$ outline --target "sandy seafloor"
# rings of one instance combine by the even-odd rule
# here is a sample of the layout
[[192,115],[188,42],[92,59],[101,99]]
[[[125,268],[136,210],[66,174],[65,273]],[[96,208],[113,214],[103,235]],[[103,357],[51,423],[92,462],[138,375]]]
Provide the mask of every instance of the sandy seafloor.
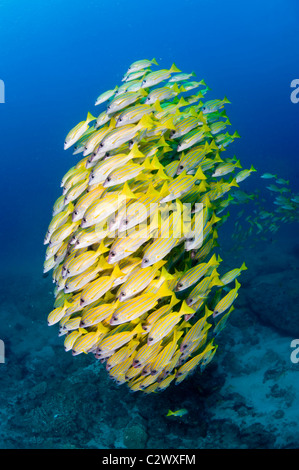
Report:
[[[229,238],[219,252],[229,268],[239,266],[245,259],[248,269],[241,277],[242,288],[227,326],[217,338],[219,346],[215,358],[202,375],[198,372],[178,386],[173,386],[159,394],[130,393],[126,386],[117,387],[108,377],[104,366],[95,360],[92,355],[81,355],[74,357],[63,349],[63,337],[57,338],[57,326],[48,327],[46,319],[53,302],[51,277],[43,278],[38,260],[29,266],[20,266],[1,276],[1,333],[6,345],[6,364],[0,364],[0,448],[99,448],[106,449],[123,448],[174,449],[210,448],[297,448],[299,440],[299,365],[290,361],[290,342],[299,336],[298,316],[299,246],[297,239],[298,225],[284,225],[274,238],[264,243],[251,240],[237,251]],[[174,410],[184,407],[190,412],[181,418],[165,416],[169,409]]]

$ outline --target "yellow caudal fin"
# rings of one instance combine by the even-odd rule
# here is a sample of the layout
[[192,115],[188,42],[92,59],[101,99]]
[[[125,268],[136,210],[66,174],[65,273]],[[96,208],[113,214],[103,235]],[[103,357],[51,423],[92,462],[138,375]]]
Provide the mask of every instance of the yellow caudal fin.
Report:
[[96,252],[98,256],[103,254],[104,253],[109,251],[109,247],[108,249],[104,244],[103,240],[102,240],[99,246],[96,251]]
[[168,148],[168,145],[165,140],[164,135],[159,139],[159,141],[157,143],[157,147],[165,147],[167,146]]
[[257,170],[252,166],[254,165],[251,165],[250,170],[252,172],[256,172]]
[[247,270],[248,268],[246,266],[244,261],[242,265],[240,268],[240,270]]
[[235,285],[235,289],[238,290],[241,286],[241,285],[236,278]]
[[175,294],[173,292],[172,294],[171,301],[169,305],[170,310],[174,305],[175,305],[180,302],[179,298],[178,300]]
[[202,192],[206,191],[207,187],[207,185],[205,181],[206,180],[202,180],[199,186],[199,191]]
[[160,104],[160,101],[158,100],[156,100],[153,106],[156,111],[158,112],[162,112],[163,110]]
[[122,272],[119,267],[117,263],[113,270],[110,276],[111,280],[114,280],[120,277],[126,276],[124,275],[126,274]]
[[238,168],[242,168],[240,161],[241,160],[237,160],[235,164],[233,165]]
[[167,283],[165,282],[164,282],[157,292],[156,294],[158,298],[166,297],[168,296],[172,296],[173,292],[167,287]]
[[179,107],[188,106],[188,104],[186,100],[185,100],[182,96],[176,106],[179,108]]
[[159,170],[156,176],[162,180],[167,180],[171,179],[171,177],[167,175],[166,174],[163,169],[159,169]]
[[[215,142],[214,140],[214,138],[210,144],[209,143],[208,145],[206,141],[207,147],[207,150],[211,151],[214,150],[218,150],[218,147]],[[219,161],[218,159],[217,161]],[[222,159],[221,160],[222,162]]]
[[141,322],[138,322],[137,326],[131,331],[131,334],[136,335],[134,334],[138,335],[136,334],[142,334],[146,333],[144,329],[143,330]]
[[[160,279],[164,281],[171,280],[175,277],[169,273],[168,272],[164,266],[163,265],[161,272]],[[165,262],[166,264],[166,261]]]
[[133,158],[143,158],[145,157],[143,153],[138,149],[138,146],[136,142],[135,142],[132,147],[131,152],[130,150],[129,156]]
[[218,273],[215,275],[214,275],[209,285],[210,289],[211,288],[215,286],[224,286],[223,282],[220,279]]
[[97,118],[93,116],[90,112],[88,112],[86,122],[88,123],[92,121],[97,119]]
[[179,313],[180,317],[182,315],[194,314],[195,312],[195,310],[188,306],[185,300],[184,300],[181,306]]
[[141,87],[138,91],[138,94],[144,97],[145,97],[149,94],[142,88]]
[[211,223],[212,225],[221,220],[221,218],[216,216],[214,212],[211,218]]
[[166,415],[166,417],[174,415],[174,414],[170,409]]
[[205,304],[205,318],[207,318],[212,315],[213,315],[213,311],[208,309],[208,308]]
[[169,70],[170,74],[171,73],[181,72],[181,70],[177,68],[175,64],[173,63],[170,69]]
[[144,114],[137,125],[140,129],[148,129],[153,127],[154,125],[154,123],[152,119],[146,114]]
[[167,119],[163,124],[163,127],[168,129],[176,131],[174,130],[176,130],[176,126],[175,128],[173,121],[173,118],[171,118]]
[[153,186],[151,182],[150,181],[146,194],[147,197],[158,197],[159,193]]
[[177,93],[180,93],[180,90],[177,84],[176,82],[172,88],[173,91]]
[[203,172],[201,168],[202,167],[199,167],[196,172],[194,177],[199,180],[206,180],[206,177]]
[[106,334],[109,330],[110,329],[106,327],[101,323],[99,323],[97,327],[96,333],[100,335],[101,334]]
[[87,330],[83,328],[79,328],[78,330],[81,335],[84,334],[88,333],[87,332]]
[[204,124],[203,125],[201,128],[204,132],[210,132],[210,127],[208,125]]
[[160,162],[158,158],[156,157],[158,156],[154,156],[151,162],[152,169],[157,170],[162,169],[162,171],[164,167],[163,166]]
[[231,181],[230,186],[234,186],[239,187],[238,183],[237,183],[235,178]]
[[66,300],[68,299],[65,299],[63,307],[65,309],[71,308],[70,307],[73,305]]
[[128,183],[126,182],[125,182],[122,190],[120,194],[124,197],[130,199],[135,199],[137,198],[136,194],[133,193],[130,188]]
[[214,254],[211,258],[208,263],[209,266],[215,265],[219,265],[220,262],[217,259],[216,254]]
[[154,57],[151,61],[151,63],[156,64],[154,65],[158,65],[158,64],[155,58]]
[[[159,195],[161,199],[166,196],[169,195],[169,191],[168,184],[169,183],[165,182],[162,187],[160,191]],[[171,179],[166,175],[164,176],[167,176],[167,179]],[[158,176],[160,171],[160,169],[157,174]],[[164,171],[163,173],[165,174]]]
[[108,131],[110,131],[114,129],[116,124],[116,119],[112,117],[110,120],[109,126],[108,127]]
[[[108,263],[103,255],[101,255],[99,261],[97,265],[97,269],[98,268],[102,270],[107,269],[111,269],[111,265]],[[107,251],[109,250],[108,248]]]

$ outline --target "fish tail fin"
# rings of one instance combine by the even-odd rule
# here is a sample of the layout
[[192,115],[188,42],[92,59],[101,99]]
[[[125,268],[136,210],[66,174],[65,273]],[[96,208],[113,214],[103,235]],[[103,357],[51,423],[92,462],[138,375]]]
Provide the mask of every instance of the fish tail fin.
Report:
[[138,124],[138,126],[142,129],[148,129],[153,127],[154,123],[151,118],[147,115],[143,115]]
[[97,118],[93,116],[89,111],[87,114],[87,117],[86,122],[88,123],[92,121],[97,119]]
[[199,83],[200,85],[207,86],[204,80],[202,79]]
[[235,178],[231,181],[230,186],[234,186],[239,187],[238,183],[237,183]]
[[240,138],[240,136],[238,132],[236,130],[232,136],[234,138]]
[[131,158],[144,158],[144,154],[138,149],[138,146],[136,142],[135,142],[132,147],[131,151],[130,151],[129,155],[133,157]]
[[167,128],[168,129],[176,131],[176,127],[174,125],[173,120],[174,119],[170,118],[166,120],[164,124],[163,122],[163,126]]
[[166,417],[174,415],[174,414],[170,409],[166,415]]
[[170,296],[172,296],[173,292],[168,288],[166,283],[164,282],[157,292],[157,294],[156,294],[158,297],[159,298]]
[[182,304],[179,312],[180,316],[183,315],[194,314],[195,312],[195,310],[188,306],[185,300],[184,300]]
[[158,112],[162,112],[163,110],[161,106],[160,101],[157,99],[154,103],[153,108],[154,106],[154,109]]
[[116,265],[113,270],[113,271],[110,276],[112,280],[114,280],[125,275],[120,269],[117,263]]
[[231,103],[226,96],[225,96],[223,100],[224,103],[231,104]]
[[171,73],[181,72],[181,70],[177,68],[175,64],[173,63],[170,69],[169,70],[170,74]]
[[137,198],[136,194],[133,193],[130,188],[128,183],[126,181],[120,194],[126,198],[132,199],[136,199]]
[[194,179],[205,180],[206,180],[206,177],[203,172],[200,166],[199,166],[196,172],[194,177],[196,178]]
[[245,264],[245,263],[244,261],[240,268],[240,270],[247,270],[248,269]]
[[250,170],[252,172],[256,172],[257,170],[252,166],[254,165],[251,165]]
[[151,61],[153,64],[158,65],[158,64],[155,58],[154,57]]
[[177,104],[177,107],[181,107],[189,105],[188,104],[187,102],[182,96]]
[[106,252],[109,251],[109,247],[108,249],[104,244],[103,240],[102,240],[99,246],[96,251],[97,255],[101,255]]

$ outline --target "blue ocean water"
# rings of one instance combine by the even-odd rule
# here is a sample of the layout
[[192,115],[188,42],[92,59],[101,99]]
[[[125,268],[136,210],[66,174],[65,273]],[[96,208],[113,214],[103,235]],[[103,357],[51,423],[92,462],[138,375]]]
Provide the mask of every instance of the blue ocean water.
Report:
[[[288,180],[293,194],[298,193],[298,105],[291,101],[291,81],[298,78],[297,56],[299,4],[295,0],[251,1],[152,0],[150,4],[134,1],[54,1],[49,2],[0,0],[0,78],[5,84],[5,103],[0,103],[1,157],[1,212],[4,218],[1,228],[1,306],[0,337],[6,345],[6,364],[0,364],[1,384],[0,426],[1,444],[4,448],[49,447],[115,448],[124,446],[123,429],[129,434],[135,426],[139,429],[141,446],[149,448],[294,447],[298,445],[298,366],[290,360],[292,333],[299,335],[298,317],[288,317],[290,303],[298,301],[296,290],[299,260],[298,223],[278,221],[279,230],[263,240],[261,233],[242,242],[233,237],[237,208],[221,231],[220,254],[230,268],[245,260],[249,270],[244,274],[244,287],[235,313],[220,342],[219,363],[206,371],[206,377],[197,376],[161,395],[146,397],[129,394],[125,387],[117,388],[106,378],[105,370],[95,369],[93,358],[67,355],[56,332],[47,327],[46,319],[53,302],[51,279],[41,277],[44,254],[43,238],[50,220],[53,203],[60,194],[60,178],[77,161],[70,151],[63,151],[63,143],[68,130],[85,117],[87,109],[95,114],[94,101],[100,93],[120,82],[130,63],[141,58],[156,58],[162,68],[169,68],[173,62],[184,71],[193,71],[210,86],[210,99],[227,96],[231,102],[226,109],[233,127],[242,136],[229,148],[230,155],[236,154],[245,169],[253,165],[258,170],[241,186],[244,191],[253,192],[259,189],[269,211],[274,210],[271,194],[265,188],[267,181],[259,177],[266,171]],[[180,419],[164,418],[169,408],[188,408],[190,413]],[[245,204],[243,209],[254,214],[255,207]],[[119,412],[115,414],[113,400],[119,401]],[[71,431],[75,422],[78,429],[77,438]],[[154,422],[157,433],[150,433]],[[137,444],[128,438],[128,446]]]

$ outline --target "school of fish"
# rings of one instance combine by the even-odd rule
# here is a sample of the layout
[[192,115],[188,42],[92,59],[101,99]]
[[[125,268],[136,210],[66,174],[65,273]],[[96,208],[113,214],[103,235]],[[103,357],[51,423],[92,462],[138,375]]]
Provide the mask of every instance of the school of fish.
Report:
[[221,258],[213,252],[217,245],[218,227],[226,221],[228,213],[223,214],[233,199],[228,193],[253,172],[253,168],[234,174],[241,166],[239,159],[225,157],[227,148],[239,134],[226,131],[230,124],[224,108],[228,98],[206,100],[205,96],[210,89],[203,80],[195,81],[195,73],[183,73],[173,64],[170,69],[152,70],[158,63],[154,60],[137,60],[127,70],[120,85],[99,95],[94,104],[106,107],[97,117],[90,113],[68,133],[64,145],[65,150],[73,146],[73,153],[82,157],[61,179],[62,194],[54,203],[53,214],[44,241],[47,245],[44,273],[53,270],[55,300],[53,309],[48,316],[48,325],[59,324],[59,335],[64,337],[64,347],[74,355],[91,353],[106,366],[109,376],[118,384],[127,383],[131,391],[156,392],[164,390],[173,383],[179,384],[199,367],[202,372],[213,358],[217,349],[215,338],[225,326],[240,288],[238,279],[246,264],[221,274]]

